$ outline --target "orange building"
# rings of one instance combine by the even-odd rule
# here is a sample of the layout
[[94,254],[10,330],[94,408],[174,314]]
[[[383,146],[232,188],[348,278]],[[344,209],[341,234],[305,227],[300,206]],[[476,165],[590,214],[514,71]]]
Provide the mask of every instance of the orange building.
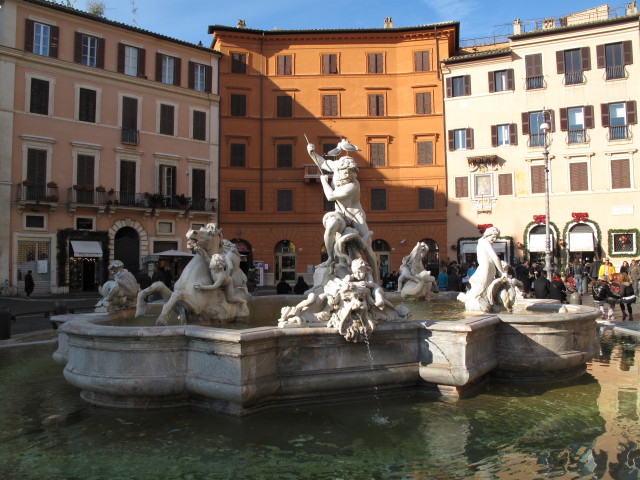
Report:
[[330,30],[250,30],[240,20],[238,27],[209,26],[209,33],[213,35],[212,48],[224,54],[220,61],[220,175],[219,220],[225,238],[233,239],[250,264],[264,265],[263,282],[271,285],[283,277],[290,281],[303,274],[310,281],[314,266],[321,262],[324,247],[321,221],[325,212],[334,209],[324,198],[318,172],[307,153],[305,134],[319,153],[328,152],[344,137],[363,150],[352,155],[360,167],[358,175],[362,190],[361,199],[373,237],[373,246],[379,259],[382,273],[398,270],[403,257],[422,239],[430,243],[432,269],[446,256],[446,190],[443,132],[442,81],[439,69],[440,60],[453,54],[458,47],[458,22],[394,29],[386,18],[385,28]]

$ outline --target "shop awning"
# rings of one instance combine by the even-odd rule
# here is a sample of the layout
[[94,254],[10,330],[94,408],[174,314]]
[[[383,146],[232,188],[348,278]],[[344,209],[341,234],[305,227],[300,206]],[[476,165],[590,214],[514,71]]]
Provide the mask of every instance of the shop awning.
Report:
[[102,248],[99,242],[95,241],[85,241],[71,240],[71,244],[73,251],[73,256],[79,258],[99,258],[103,257],[103,253]]
[[[546,234],[531,234],[529,237],[529,243],[528,248],[530,252],[545,252],[546,246]],[[550,232],[550,239],[551,244],[550,246],[552,250],[555,246],[555,240],[553,232]]]
[[153,255],[160,257],[192,257],[195,255],[194,254],[177,250],[166,250],[168,251],[158,252],[154,253]]
[[593,234],[588,232],[577,233],[569,232],[569,250],[573,252],[592,252],[595,250],[594,243],[594,238]]

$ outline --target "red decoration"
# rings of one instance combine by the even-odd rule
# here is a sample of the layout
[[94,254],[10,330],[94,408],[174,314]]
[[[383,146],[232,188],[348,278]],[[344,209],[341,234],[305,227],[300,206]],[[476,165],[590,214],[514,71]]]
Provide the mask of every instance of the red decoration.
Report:
[[537,224],[545,223],[546,219],[546,215],[534,215],[533,218],[534,222]]
[[624,244],[625,244],[629,241],[628,240],[626,236],[623,236],[619,238],[619,241]]
[[457,244],[452,244],[451,243],[450,248],[453,250],[457,250]]
[[481,234],[483,234],[485,230],[491,227],[493,227],[493,224],[478,224],[477,227]]
[[561,240],[558,240],[558,245],[562,247],[566,246],[565,245],[565,241],[563,239],[559,239]]
[[524,244],[521,242],[517,242],[516,245],[517,248],[520,249],[524,249]]
[[572,215],[574,222],[578,223],[580,222],[584,222],[588,219],[589,215],[587,212],[573,212]]

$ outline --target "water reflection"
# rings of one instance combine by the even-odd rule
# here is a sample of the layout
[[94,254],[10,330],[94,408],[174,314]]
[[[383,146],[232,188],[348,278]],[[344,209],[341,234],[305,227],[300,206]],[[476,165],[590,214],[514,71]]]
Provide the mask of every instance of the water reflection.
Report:
[[[88,407],[79,398],[78,391],[66,383],[59,366],[50,359],[55,347],[48,345],[0,350],[0,397],[3,401],[3,413],[0,417],[0,472],[2,478],[39,479],[130,479],[135,478],[192,479],[311,479],[542,478],[640,478],[638,367],[633,360],[638,347],[632,339],[616,337],[604,331],[599,356],[589,364],[587,376],[558,386],[517,386],[493,383],[475,396],[456,403],[436,402],[416,394],[310,407],[280,408],[243,419],[187,410],[128,412]],[[376,421],[382,415],[387,421]]]

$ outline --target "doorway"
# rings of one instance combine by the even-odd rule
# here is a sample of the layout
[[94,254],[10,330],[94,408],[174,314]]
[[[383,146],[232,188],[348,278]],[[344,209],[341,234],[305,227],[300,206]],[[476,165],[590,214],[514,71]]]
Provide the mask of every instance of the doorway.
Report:
[[275,275],[275,281],[276,283],[283,279],[287,281],[291,281],[295,282],[296,276],[296,248],[294,243],[287,240],[283,240],[276,245],[275,254],[275,264],[276,268]]
[[138,273],[140,264],[139,237],[138,233],[133,227],[123,227],[115,234],[114,243],[114,259],[122,261],[125,269],[135,275]]

